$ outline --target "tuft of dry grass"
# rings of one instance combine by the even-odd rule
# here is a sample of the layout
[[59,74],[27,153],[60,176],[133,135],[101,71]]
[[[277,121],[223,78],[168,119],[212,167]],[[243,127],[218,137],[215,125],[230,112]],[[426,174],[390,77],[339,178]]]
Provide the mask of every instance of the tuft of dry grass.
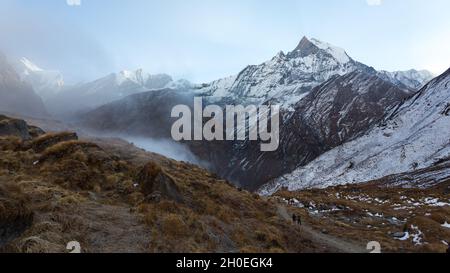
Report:
[[78,137],[76,133],[70,132],[61,132],[59,133],[47,133],[39,136],[33,139],[29,142],[29,145],[35,152],[40,153],[44,151],[48,148],[53,146],[61,142],[74,141],[78,140]]

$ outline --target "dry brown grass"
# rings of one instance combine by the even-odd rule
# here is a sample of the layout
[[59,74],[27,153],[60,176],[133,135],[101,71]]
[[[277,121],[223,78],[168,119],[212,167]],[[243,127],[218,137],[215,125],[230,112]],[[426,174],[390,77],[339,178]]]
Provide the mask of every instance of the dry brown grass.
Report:
[[[317,230],[325,229],[332,235],[348,240],[357,240],[363,245],[370,241],[377,241],[381,243],[383,252],[445,252],[446,247],[441,241],[450,239],[450,230],[441,226],[445,221],[450,222],[450,206],[439,207],[422,204],[417,206],[413,204],[425,198],[433,197],[448,202],[450,201],[449,195],[445,191],[445,185],[440,185],[438,190],[433,188],[426,190],[399,188],[392,187],[388,188],[376,183],[341,186],[324,189],[308,190],[293,192],[280,191],[277,196],[290,200],[295,198],[308,207],[310,203],[316,204],[314,208],[293,208]],[[393,233],[407,231],[412,235],[418,232],[414,230],[410,226],[418,227],[422,234],[421,244],[415,244],[411,238],[405,241],[394,240]],[[339,206],[344,210],[324,212],[318,214],[312,213],[316,210],[327,210]],[[363,198],[354,198],[359,196]]]
[[75,133],[71,132],[62,132],[58,133],[49,133],[41,135],[31,140],[28,145],[35,151],[38,153],[42,152],[48,148],[62,142],[70,141],[74,141],[78,140],[78,136]]
[[[151,244],[146,251],[153,252],[236,252],[243,251],[266,252],[310,252],[316,249],[297,229],[277,215],[275,204],[248,192],[237,189],[230,184],[205,170],[191,164],[178,162],[144,151],[119,140],[99,140],[99,145],[87,140],[75,140],[72,133],[44,134],[37,129],[31,140],[25,141],[15,138],[0,139],[0,178],[9,178],[21,189],[17,194],[26,193],[26,208],[36,216],[32,225],[4,248],[11,252],[65,252],[65,243],[77,239],[87,250],[95,248],[89,235],[97,232],[90,227],[97,223],[96,229],[113,230],[107,225],[126,224],[115,218],[120,223],[109,223],[103,219],[113,215],[103,215],[101,210],[108,206],[119,209],[127,222],[129,218],[138,217],[147,231]],[[161,199],[146,198],[156,192],[163,194]],[[5,206],[4,212],[20,211]],[[7,188],[6,192],[15,193],[14,188]],[[114,213],[114,209],[109,208],[107,214]]]

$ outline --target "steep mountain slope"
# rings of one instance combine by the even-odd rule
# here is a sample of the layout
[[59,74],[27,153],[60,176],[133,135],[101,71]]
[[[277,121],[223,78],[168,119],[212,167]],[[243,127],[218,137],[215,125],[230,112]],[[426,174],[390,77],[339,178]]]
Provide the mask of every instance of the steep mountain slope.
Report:
[[[411,98],[405,101],[389,112],[382,124],[374,128],[364,135],[324,154],[306,166],[295,171],[291,174],[278,179],[273,184],[266,187],[265,191],[269,193],[281,187],[287,187],[292,190],[310,187],[325,187],[333,185],[368,181],[378,179],[388,175],[409,172],[419,169],[428,167],[448,159],[450,155],[450,97],[450,70],[433,80]],[[434,177],[438,180],[448,175],[448,170]]]
[[41,68],[26,58],[21,58],[19,62],[14,66],[16,66],[16,70],[19,74],[22,80],[26,82],[32,86],[36,92],[44,101],[60,92],[64,86],[64,80],[62,75],[59,71],[49,70],[45,70]]
[[86,111],[113,101],[121,99],[133,94],[151,90],[161,89],[167,86],[184,86],[188,84],[184,82],[174,82],[170,76],[164,74],[158,75],[151,75],[146,73],[142,70],[134,71],[123,71],[119,73],[111,74],[105,77],[92,82],[71,87],[68,87],[48,100],[47,103],[50,111],[58,115],[70,115],[82,111]]
[[[277,151],[269,153],[260,152],[260,142],[249,141],[233,143],[233,147],[227,147],[227,153],[221,151],[223,144],[218,143],[217,147],[211,144],[201,147],[196,144],[192,144],[192,149],[200,158],[214,162],[213,166],[220,166],[217,171],[232,181],[237,181],[244,187],[254,190],[269,180],[290,172],[296,168],[309,162],[324,152],[339,145],[365,131],[372,125],[380,120],[388,109],[408,97],[409,91],[398,87],[389,82],[383,80],[375,74],[368,74],[364,72],[357,71],[341,76],[336,76],[315,88],[299,102],[292,107],[296,112],[284,111],[280,131],[280,146]],[[207,150],[219,149],[218,154],[225,155],[231,152],[231,158],[223,157],[219,158]],[[204,155],[213,157],[207,159]]]
[[4,55],[0,53],[0,111],[11,113],[39,117],[48,116],[44,105],[40,97],[36,94],[31,86],[20,79],[20,77],[9,63]]

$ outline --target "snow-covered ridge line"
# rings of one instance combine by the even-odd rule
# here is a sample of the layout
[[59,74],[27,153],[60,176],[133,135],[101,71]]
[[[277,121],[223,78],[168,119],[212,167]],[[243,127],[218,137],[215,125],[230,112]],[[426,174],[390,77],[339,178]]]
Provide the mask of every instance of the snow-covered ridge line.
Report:
[[282,187],[286,187],[290,190],[296,190],[306,188],[322,188],[342,184],[357,183],[375,180],[390,175],[409,172],[423,168],[427,168],[446,158],[450,158],[450,69],[430,82],[414,96],[394,109],[382,125],[374,128],[361,137],[346,143],[324,154],[309,164],[296,170],[290,174],[278,179],[273,183],[263,188],[260,193],[270,194]]
[[293,110],[293,106],[315,87],[325,82],[334,76],[341,76],[358,70],[363,72],[377,74],[379,77],[411,92],[417,91],[432,78],[431,73],[424,71],[418,71],[414,70],[393,72],[377,71],[371,67],[353,60],[344,49],[338,47],[314,38],[303,37],[297,47],[293,51],[286,53],[280,52],[271,59],[259,65],[250,65],[235,76],[224,78],[202,86],[197,92],[214,100],[218,100],[222,98],[231,99],[252,103],[260,103],[270,100],[279,103],[286,110]]

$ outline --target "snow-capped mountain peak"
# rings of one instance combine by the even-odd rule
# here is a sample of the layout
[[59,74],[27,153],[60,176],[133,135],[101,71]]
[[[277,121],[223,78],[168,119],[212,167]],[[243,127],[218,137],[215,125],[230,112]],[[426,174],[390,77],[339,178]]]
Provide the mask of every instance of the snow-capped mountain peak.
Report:
[[[367,66],[357,62],[350,58],[344,50],[338,47],[322,42],[317,39],[310,39],[303,37],[296,48],[287,54],[280,52],[271,59],[259,65],[250,65],[233,78],[229,78],[217,81],[205,86],[201,91],[206,96],[217,98],[221,97],[234,98],[242,102],[260,103],[270,100],[277,100],[285,109],[289,109],[315,87],[326,81],[336,75],[344,75],[356,70],[376,72]],[[234,80],[230,85],[230,79]]]

